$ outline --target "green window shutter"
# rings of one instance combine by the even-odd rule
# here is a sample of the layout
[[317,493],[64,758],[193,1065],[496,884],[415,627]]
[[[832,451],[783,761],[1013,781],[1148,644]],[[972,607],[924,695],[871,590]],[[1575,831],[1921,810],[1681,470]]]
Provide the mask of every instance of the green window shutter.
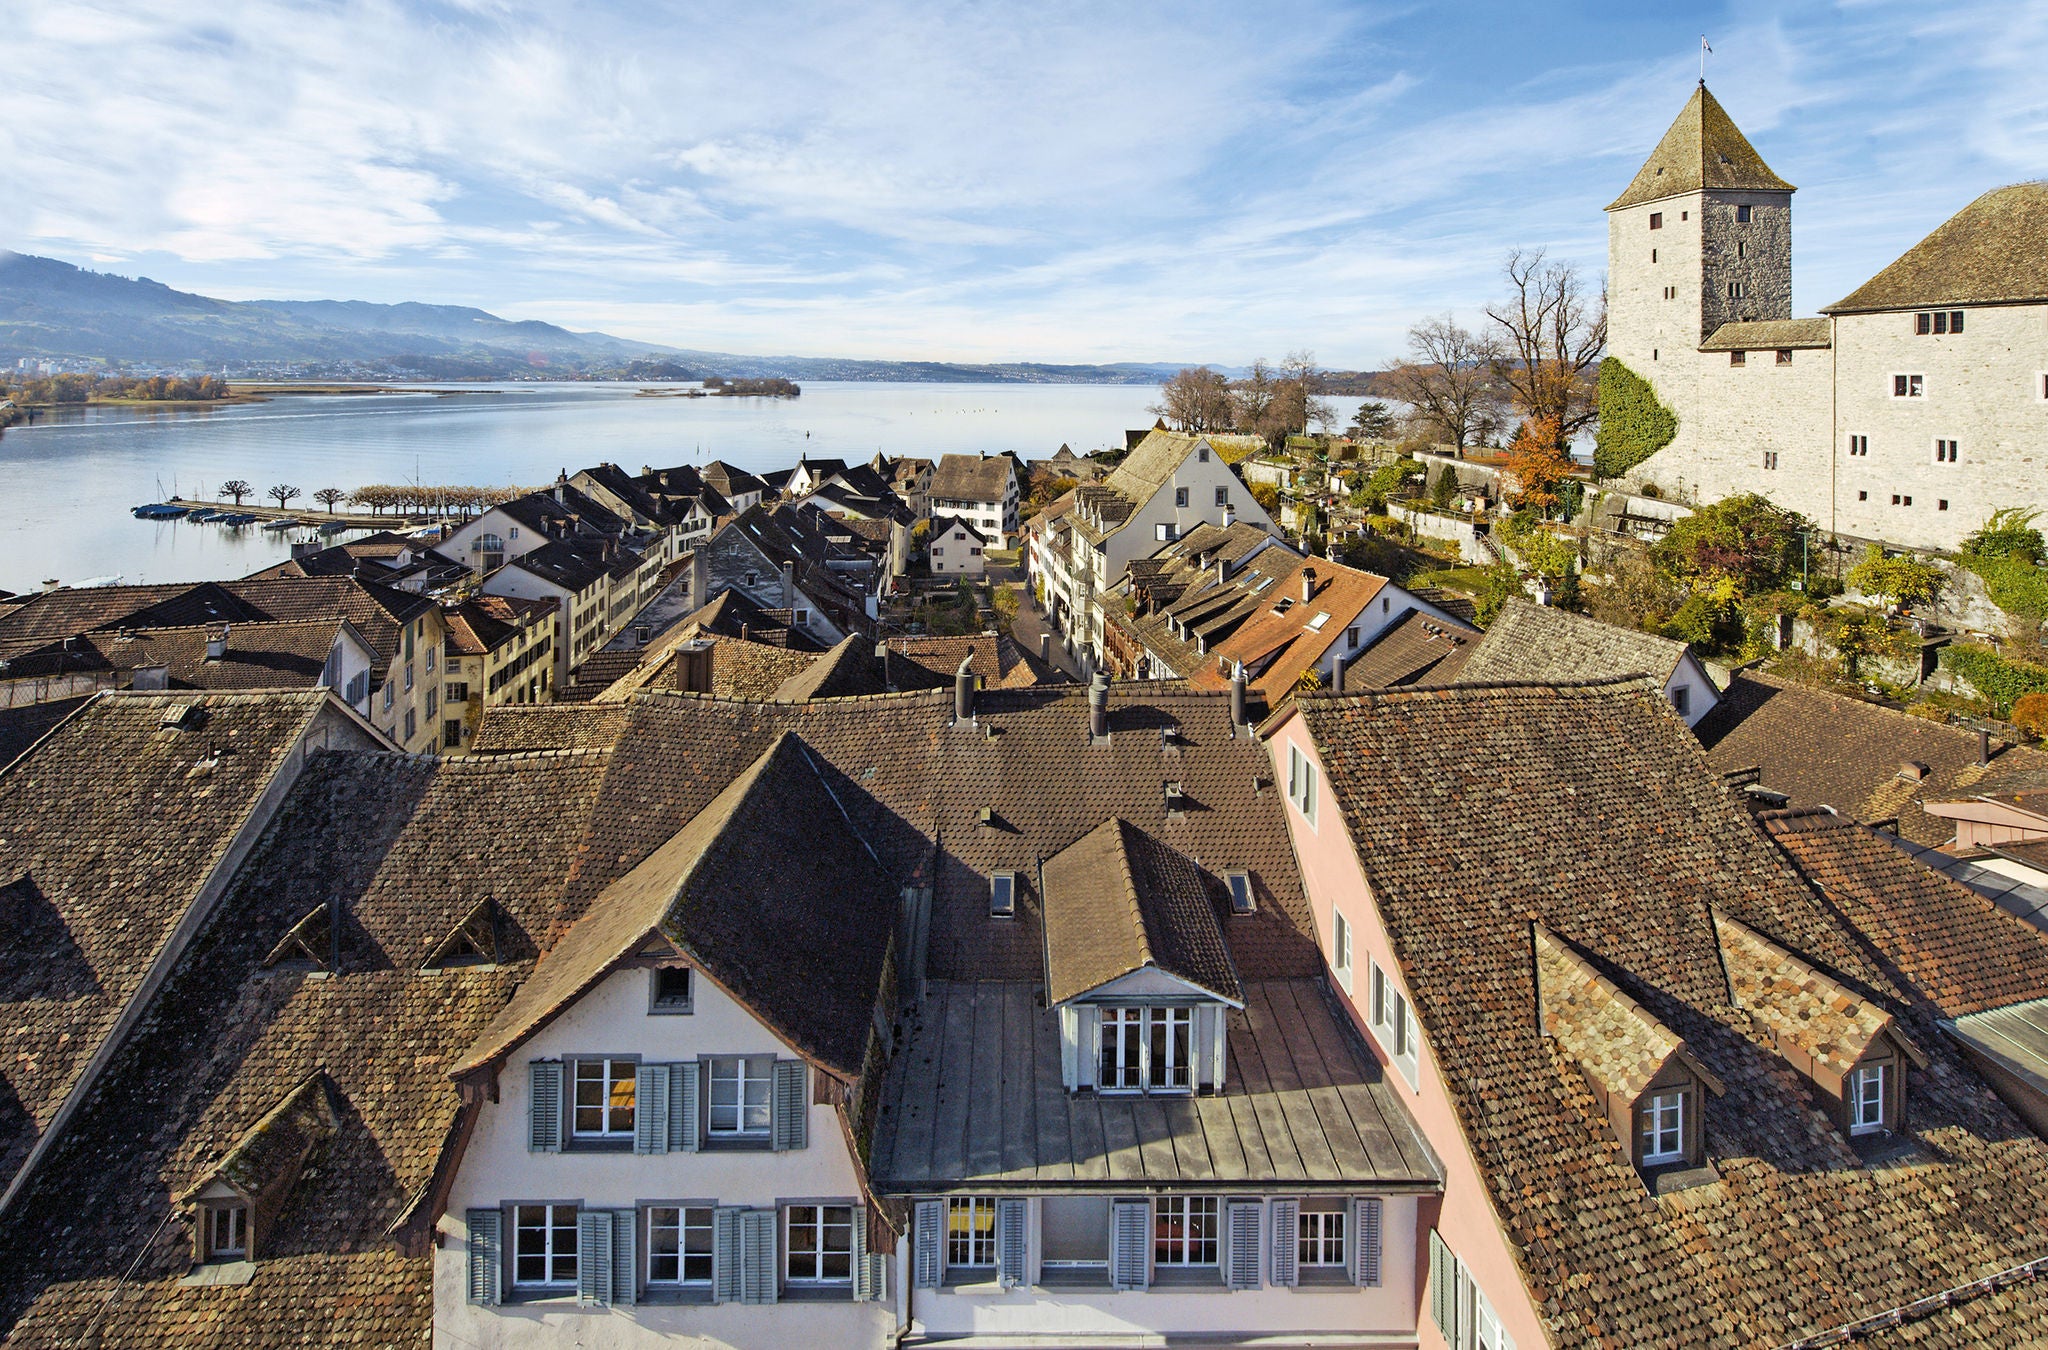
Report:
[[940,1285],[943,1273],[941,1257],[946,1205],[941,1201],[919,1201],[915,1207],[915,1221],[914,1284],[919,1289],[933,1289]]
[[1430,1277],[1432,1318],[1447,1344],[1456,1347],[1462,1345],[1458,1338],[1459,1326],[1458,1263],[1454,1255],[1433,1229],[1430,1236]]
[[577,1303],[583,1306],[607,1306],[612,1299],[612,1221],[610,1211],[583,1210],[578,1213]]
[[772,1304],[777,1302],[779,1285],[777,1265],[777,1210],[747,1210],[741,1214],[741,1234],[743,1250],[742,1302],[749,1304]]
[[1355,1234],[1354,1277],[1357,1284],[1363,1287],[1379,1287],[1381,1283],[1381,1264],[1383,1201],[1379,1198],[1360,1198],[1355,1201]]
[[1273,1217],[1271,1278],[1273,1285],[1281,1287],[1293,1287],[1298,1284],[1299,1230],[1299,1202],[1293,1199],[1275,1200],[1272,1205]]
[[998,1201],[996,1226],[999,1280],[1009,1286],[1026,1284],[1028,1208],[1024,1199],[1003,1199]]
[[1150,1204],[1146,1201],[1117,1201],[1113,1207],[1113,1231],[1111,1277],[1113,1287],[1119,1290],[1143,1290],[1149,1285],[1149,1254]]
[[1228,1204],[1227,1253],[1227,1286],[1234,1290],[1258,1289],[1260,1282],[1259,1275],[1261,1246],[1260,1223],[1260,1205],[1254,1201],[1233,1201]]
[[530,1129],[529,1150],[535,1152],[559,1152],[561,1147],[563,1067],[560,1061],[533,1061],[530,1065]]
[[668,1152],[670,1137],[671,1066],[664,1064],[640,1064],[636,1074],[635,1126],[634,1153],[644,1155]]
[[777,1152],[807,1148],[808,1089],[807,1066],[802,1060],[778,1060],[774,1063],[771,1103],[771,1127],[772,1146]]
[[670,1066],[670,1101],[668,1110],[669,1148],[674,1151],[697,1151],[699,1146],[700,1103],[699,1098],[700,1066],[694,1061]]
[[468,1303],[494,1306],[500,1302],[503,1270],[501,1212],[495,1209],[470,1209],[466,1213],[468,1272]]
[[713,1289],[714,1301],[720,1303],[734,1303],[743,1301],[744,1287],[744,1247],[741,1224],[742,1210],[735,1208],[719,1208],[714,1213]]
[[855,1207],[853,1211],[852,1250],[852,1269],[854,1284],[854,1297],[856,1301],[874,1301],[883,1298],[884,1266],[881,1253],[869,1251],[868,1224],[869,1211],[864,1207]]
[[632,1306],[636,1303],[638,1271],[635,1255],[638,1211],[631,1209],[612,1210],[611,1262],[612,1268],[612,1303],[617,1306]]

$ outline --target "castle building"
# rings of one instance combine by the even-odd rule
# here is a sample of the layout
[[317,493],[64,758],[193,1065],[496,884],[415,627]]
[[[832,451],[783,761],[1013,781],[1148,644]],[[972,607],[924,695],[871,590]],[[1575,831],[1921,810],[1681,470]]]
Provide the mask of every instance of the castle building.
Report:
[[[1988,191],[1850,295],[1809,318],[1793,317],[1790,206],[1795,187],[1774,173],[1702,83],[1624,192],[1609,207],[1609,356],[1640,378],[1677,423],[1674,435],[1643,459],[1641,441],[1624,462],[1627,482],[1702,502],[1756,491],[1838,533],[1922,548],[1953,548],[2000,506],[2048,510],[2048,182],[2021,183]],[[1612,432],[1622,421],[1610,380],[1603,382],[1603,420]]]

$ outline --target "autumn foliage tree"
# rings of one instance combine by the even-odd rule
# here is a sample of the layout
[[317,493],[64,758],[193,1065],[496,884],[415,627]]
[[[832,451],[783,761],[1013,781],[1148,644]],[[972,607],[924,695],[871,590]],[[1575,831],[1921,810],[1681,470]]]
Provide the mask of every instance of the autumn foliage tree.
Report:
[[1562,487],[1571,477],[1574,467],[1561,442],[1554,419],[1539,416],[1524,419],[1508,449],[1507,471],[1514,481],[1514,502],[1518,507],[1534,509],[1546,515],[1556,510],[1563,500]]
[[1527,422],[1537,422],[1562,457],[1572,439],[1598,420],[1597,369],[1605,348],[1607,325],[1604,296],[1594,295],[1573,266],[1547,261],[1542,251],[1515,250],[1503,265],[1509,288],[1508,297],[1486,310],[1496,332],[1490,367]]

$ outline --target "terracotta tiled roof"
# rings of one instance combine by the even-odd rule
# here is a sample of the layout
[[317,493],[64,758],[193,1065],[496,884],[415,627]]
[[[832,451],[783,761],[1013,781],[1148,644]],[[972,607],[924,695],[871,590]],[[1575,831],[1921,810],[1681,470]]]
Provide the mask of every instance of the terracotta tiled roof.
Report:
[[1893,1027],[1893,1019],[1873,998],[1849,987],[1742,924],[1716,912],[1714,918],[1727,975],[1736,1004],[1749,1012],[1779,1047],[1788,1047],[1837,1076],[1846,1075],[1874,1042]]
[[1638,1098],[1675,1055],[1682,1054],[1695,1065],[1682,1040],[1626,994],[1569,945],[1538,926],[1533,928],[1536,989],[1543,1029],[1587,1076],[1624,1103]]
[[[1677,717],[1647,680],[1576,687],[1461,687],[1298,699],[1420,1023],[1423,1039],[1553,1346],[1777,1346],[2048,1255],[2048,1147],[1992,1096],[1955,1050],[1924,1025],[1911,1034],[1933,1065],[1913,1078],[1902,1147],[1909,1162],[1865,1163],[1729,988],[1714,908],[1878,1008],[1918,1016],[1865,943],[1809,891],[1724,788]],[[1575,1064],[1542,1037],[1528,930],[1533,922],[1568,942],[1689,1047],[1727,1092],[1704,1103],[1706,1151],[1721,1180],[1671,1197],[1655,1197],[1623,1157]],[[2018,1344],[1989,1297],[1980,1318],[1966,1305],[1920,1329],[1938,1344]],[[2037,1318],[2048,1299],[2021,1290],[2016,1305]]]
[[570,683],[555,690],[558,702],[587,702],[601,695],[617,681],[634,672],[646,654],[638,648],[595,651],[570,673]]
[[1063,678],[1057,670],[1043,668],[1007,634],[985,633],[958,637],[891,637],[885,642],[889,655],[888,684],[895,689],[950,688],[962,658],[972,657],[972,673],[988,687],[1022,687]]
[[945,454],[940,460],[927,492],[932,498],[980,501],[1001,501],[1006,492],[1008,481],[1013,471],[1010,460],[1002,456],[975,456],[960,454]]
[[487,709],[470,748],[474,754],[514,753],[535,750],[610,748],[629,719],[629,708],[619,703],[593,703],[589,704],[499,705]]
[[2015,184],[1985,192],[1856,291],[1823,311],[1830,314],[1906,309],[1927,306],[2037,302],[2048,298],[2048,180]]
[[1110,819],[1042,864],[1046,936],[1047,1002],[1058,1005],[1148,965],[1233,1002],[1243,998],[1215,913],[1223,898],[1220,885],[1191,860],[1121,820]]
[[1605,209],[1611,211],[1701,189],[1791,192],[1794,187],[1774,174],[1702,82],[1623,194]]
[[1478,630],[1449,624],[1412,607],[1345,668],[1344,687],[1351,690],[1398,687],[1425,681],[1432,684],[1455,683],[1480,636]]
[[[2048,768],[2048,754],[2029,748],[1998,746],[1990,767],[1979,766],[1976,734],[1841,695],[1751,672],[1736,675],[1718,703],[1694,728],[1713,766],[1721,772],[1760,767],[1762,787],[1788,795],[1792,807],[1828,805],[1858,820],[1873,821],[1895,818],[1904,837],[1923,844],[1942,844],[1954,836],[1951,823],[1926,813],[1920,804],[1971,795],[1985,782],[2019,769]],[[1904,765],[1926,765],[1927,773],[1917,778],[1900,776]]]
[[1524,599],[1509,599],[1468,658],[1458,678],[1462,684],[1513,681],[1576,681],[1613,679],[1635,674],[1651,675],[1662,685],[1671,676],[1688,649],[1683,642],[1616,626]]

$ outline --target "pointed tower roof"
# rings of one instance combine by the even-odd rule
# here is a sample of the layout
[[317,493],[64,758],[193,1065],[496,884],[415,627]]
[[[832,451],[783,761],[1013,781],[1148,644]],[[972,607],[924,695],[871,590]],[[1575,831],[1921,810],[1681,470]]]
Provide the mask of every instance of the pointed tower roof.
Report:
[[1794,186],[1775,175],[1702,82],[1623,194],[1605,209],[1611,211],[1701,189],[1794,191]]

